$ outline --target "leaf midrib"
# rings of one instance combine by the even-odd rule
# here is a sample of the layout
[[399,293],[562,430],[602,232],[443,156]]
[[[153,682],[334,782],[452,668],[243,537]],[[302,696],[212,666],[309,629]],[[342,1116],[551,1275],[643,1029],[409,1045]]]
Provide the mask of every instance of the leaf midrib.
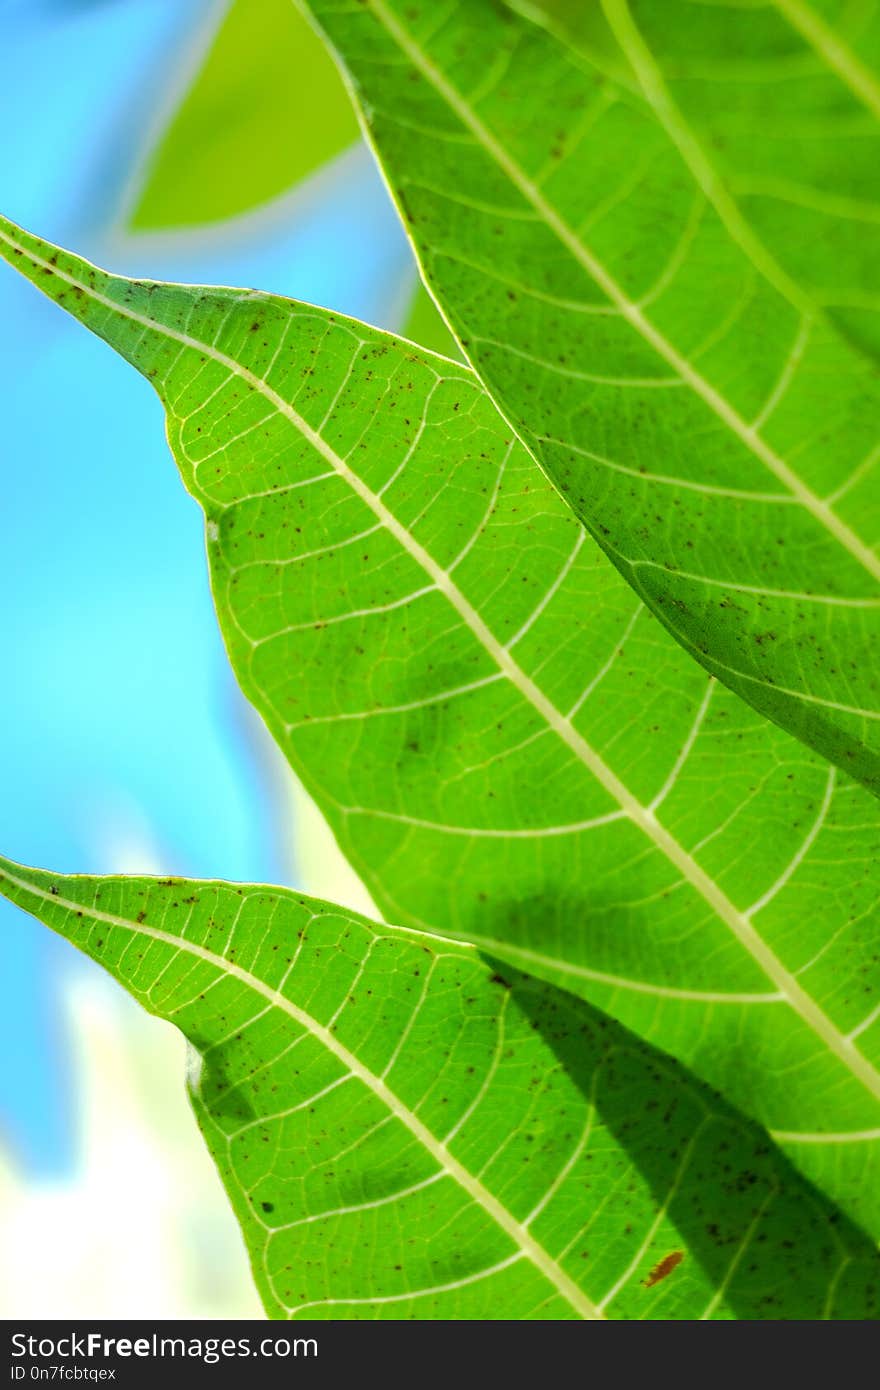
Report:
[[112,312],[215,360],[265,398],[284,416],[373,512],[399,544],[426,572],[499,668],[621,808],[625,815],[647,836],[703,898],[807,1026],[876,1100],[880,1101],[880,1073],[837,1028],[771,950],[745,915],[741,913],[718,885],[659,821],[649,807],[644,806],[504,648],[449,575],[315,430],[265,380],[219,349],[109,298],[23,245],[0,227],[0,240]]
[[646,317],[584,243],[472,109],[466,100],[428,57],[406,29],[389,10],[383,0],[365,0],[368,7],[404,55],[424,77],[542,219],[552,233],[648,345],[681,376],[684,381],[791,494],[876,582],[880,582],[880,558],[811,490],[757,432]]
[[194,942],[44,890],[12,873],[4,865],[3,876],[21,890],[58,908],[86,914],[95,920],[165,944],[188,953],[236,979],[293,1019],[323,1046],[354,1076],[363,1083],[406,1128],[431,1156],[494,1221],[584,1320],[603,1320],[605,1315],[579,1288],[544,1248],[497,1198],[448,1149],[384,1081],[361,1062],[328,1028],[276,990],[237,964]]
[[880,87],[872,74],[839,36],[802,0],[773,0],[773,4],[793,28],[807,41],[817,54],[874,116],[880,119]]

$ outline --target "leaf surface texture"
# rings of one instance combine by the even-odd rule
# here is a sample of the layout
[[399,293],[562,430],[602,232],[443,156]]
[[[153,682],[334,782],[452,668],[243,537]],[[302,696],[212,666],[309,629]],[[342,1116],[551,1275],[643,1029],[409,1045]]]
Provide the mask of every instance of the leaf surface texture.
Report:
[[214,598],[233,666],[388,920],[462,938],[579,994],[680,1060],[773,1132],[799,1167],[875,1237],[880,1234],[877,1157],[880,1146],[880,970],[876,956],[878,807],[873,797],[707,677],[654,620],[572,516],[467,368],[335,315],[253,292],[174,286],[114,278],[4,223],[0,245],[16,266],[130,359],[155,384],[167,406],[169,439],[185,483],[205,510]]
[[148,1010],[180,1027],[193,1046],[190,1083],[196,1113],[242,1226],[260,1292],[270,1316],[285,1318],[591,1319],[605,1317],[870,1317],[878,1299],[878,1252],[798,1179],[761,1132],[675,1066],[579,1001],[515,972],[503,978],[468,948],[385,927],[279,889],[177,880],[65,878],[0,861],[0,890],[105,966]]

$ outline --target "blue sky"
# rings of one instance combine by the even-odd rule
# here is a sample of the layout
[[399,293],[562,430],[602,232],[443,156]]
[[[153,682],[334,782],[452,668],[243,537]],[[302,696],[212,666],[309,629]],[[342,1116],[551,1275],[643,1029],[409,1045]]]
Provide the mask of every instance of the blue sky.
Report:
[[[286,882],[296,871],[282,844],[255,717],[238,695],[217,634],[207,584],[200,514],[181,487],[166,447],[159,404],[147,385],[101,344],[0,266],[0,398],[2,405],[0,552],[4,665],[0,702],[3,741],[0,849],[12,857],[64,871],[112,871],[124,846],[150,846],[165,872]],[[386,324],[393,317],[409,272],[406,248],[381,184],[366,155],[347,161],[344,178],[324,183],[311,199],[285,199],[271,216],[240,221],[221,236],[130,240],[118,234],[118,210],[149,130],[186,52],[217,8],[212,0],[0,0],[0,129],[0,204],[7,216],[114,269],[158,277],[260,286]],[[0,1136],[34,1173],[60,1172],[73,1165],[76,1077],[69,1072],[58,1013],[58,988],[65,972],[87,968],[64,943],[7,905],[0,904],[3,970],[0,981]]]

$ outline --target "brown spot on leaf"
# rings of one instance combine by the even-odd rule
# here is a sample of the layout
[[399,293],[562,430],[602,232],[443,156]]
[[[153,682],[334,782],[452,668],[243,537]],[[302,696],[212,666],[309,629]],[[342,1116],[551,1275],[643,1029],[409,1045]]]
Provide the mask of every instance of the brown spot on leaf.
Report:
[[655,1265],[643,1282],[646,1288],[651,1288],[671,1274],[683,1260],[684,1256],[683,1251],[674,1251],[663,1258]]

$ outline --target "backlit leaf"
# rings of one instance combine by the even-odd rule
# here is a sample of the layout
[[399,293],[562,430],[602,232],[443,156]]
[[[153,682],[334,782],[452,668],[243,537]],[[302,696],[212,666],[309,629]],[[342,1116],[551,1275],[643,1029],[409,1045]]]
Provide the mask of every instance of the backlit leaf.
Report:
[[0,890],[107,968],[148,1010],[180,1027],[194,1048],[190,1082],[195,1111],[242,1227],[258,1286],[269,1316],[291,1318],[593,1319],[598,1318],[868,1318],[877,1315],[880,1263],[876,1250],[799,1180],[762,1133],[670,1062],[579,1001],[512,971],[502,977],[468,948],[388,928],[280,889],[170,880],[61,877],[0,861]]
[[880,812],[875,798],[708,678],[655,621],[569,512],[468,369],[337,315],[255,292],[168,285],[112,277],[6,223],[0,227],[1,253],[138,367],[166,402],[169,438],[185,484],[205,511],[214,597],[233,667],[388,920],[463,938],[579,994],[682,1061],[773,1132],[797,1164],[876,1237],[880,1236],[880,968],[876,948]]
[[880,20],[872,8],[791,0],[758,6],[605,0],[589,6],[551,0],[552,19],[587,17],[578,48],[496,0],[460,0],[441,9],[421,0],[312,1],[310,7],[346,64],[426,274],[462,344],[502,411],[631,584],[690,653],[741,696],[877,792],[880,788],[880,572],[877,474],[880,383],[875,355],[880,84],[875,74]]

